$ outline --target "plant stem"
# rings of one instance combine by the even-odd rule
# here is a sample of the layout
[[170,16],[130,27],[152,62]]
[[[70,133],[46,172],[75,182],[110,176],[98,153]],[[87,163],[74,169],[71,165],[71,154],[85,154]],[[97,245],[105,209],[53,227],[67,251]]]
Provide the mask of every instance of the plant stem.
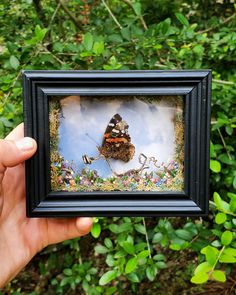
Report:
[[212,79],[213,82],[217,84],[228,85],[235,85],[235,82],[222,80],[216,79]]
[[[144,29],[147,30],[148,28],[144,19],[142,15],[138,16],[142,24]],[[123,0],[123,2],[124,2],[128,5],[134,10],[134,8],[132,2],[129,0]]]
[[75,24],[80,30],[82,25],[81,23],[75,16],[68,8],[65,3],[61,0],[59,0],[59,2],[64,11],[69,17],[74,24]]
[[110,15],[119,28],[122,29],[122,26],[121,25],[115,16],[112,12],[108,5],[107,4],[104,0],[102,0],[102,2],[108,11]]
[[222,134],[219,128],[217,128],[219,134],[221,138],[222,142],[227,154],[229,159],[232,160],[232,158],[228,150],[225,142]]
[[196,32],[197,35],[205,33],[213,30],[222,25],[225,25],[227,23],[236,16],[236,13],[233,14],[229,17],[224,20],[220,23],[220,21],[218,24],[214,26],[201,31]]
[[210,270],[208,274],[209,274],[209,278],[210,277],[214,270],[223,252],[225,248],[225,246],[223,246],[219,253],[217,258],[211,270]]
[[146,224],[144,216],[142,219],[145,230],[145,235],[148,249],[149,253],[149,258],[152,259],[151,250],[149,241],[147,231]]

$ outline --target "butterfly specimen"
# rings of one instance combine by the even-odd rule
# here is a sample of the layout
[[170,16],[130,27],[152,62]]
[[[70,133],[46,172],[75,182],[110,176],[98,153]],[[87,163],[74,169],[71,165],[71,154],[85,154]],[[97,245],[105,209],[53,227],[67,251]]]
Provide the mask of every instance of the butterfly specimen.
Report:
[[[115,114],[111,119],[108,124],[103,137],[102,145],[98,149],[100,156],[102,156],[106,159],[112,158],[113,159],[120,160],[124,162],[129,162],[133,158],[135,151],[135,147],[131,142],[131,138],[128,132],[129,125],[125,122],[119,114]],[[83,160],[85,164],[91,164],[93,160],[95,160],[98,158],[88,157],[87,155],[83,155]]]

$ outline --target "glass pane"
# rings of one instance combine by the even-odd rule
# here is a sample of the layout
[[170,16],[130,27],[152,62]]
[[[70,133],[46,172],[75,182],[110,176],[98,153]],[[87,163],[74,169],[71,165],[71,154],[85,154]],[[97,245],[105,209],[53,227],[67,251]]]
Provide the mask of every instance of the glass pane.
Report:
[[50,112],[49,116],[50,126],[51,178],[51,186],[53,191],[184,191],[184,185],[184,101],[184,97],[180,96],[83,96],[70,96],[68,97],[51,97],[50,102]]

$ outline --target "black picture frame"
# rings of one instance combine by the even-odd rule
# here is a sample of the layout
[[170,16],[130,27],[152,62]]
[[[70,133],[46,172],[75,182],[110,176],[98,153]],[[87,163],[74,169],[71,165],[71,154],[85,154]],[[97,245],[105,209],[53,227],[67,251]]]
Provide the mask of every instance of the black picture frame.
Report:
[[[35,71],[27,70],[23,72],[24,119],[25,136],[30,136],[37,141],[38,149],[35,155],[26,162],[26,205],[27,217],[61,217],[84,216],[205,216],[208,212],[209,162],[210,122],[211,88],[211,70],[140,71]],[[51,96],[84,95],[141,95],[180,95],[185,97],[184,142],[184,192],[55,192],[50,190],[50,155],[49,132],[49,100]]]

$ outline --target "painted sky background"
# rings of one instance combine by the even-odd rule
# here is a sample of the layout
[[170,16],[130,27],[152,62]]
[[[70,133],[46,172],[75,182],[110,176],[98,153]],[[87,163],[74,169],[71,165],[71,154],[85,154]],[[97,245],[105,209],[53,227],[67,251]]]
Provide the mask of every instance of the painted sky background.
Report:
[[[95,156],[99,154],[95,145],[101,145],[103,135],[107,125],[114,114],[119,113],[129,126],[129,133],[131,137],[131,141],[135,147],[135,153],[134,158],[127,163],[117,160],[110,160],[113,170],[120,174],[130,169],[135,169],[140,167],[138,160],[139,153],[143,153],[148,157],[154,156],[158,160],[158,164],[165,163],[173,158],[175,150],[174,136],[174,125],[173,120],[175,109],[166,100],[158,101],[158,100],[151,103],[138,99],[138,96],[131,99],[125,100],[125,97],[117,98],[92,98],[75,96],[71,96],[61,99],[62,115],[60,120],[59,137],[59,152],[66,160],[75,162],[79,170],[86,167],[97,170],[101,177],[107,177],[111,176],[111,172],[106,162],[102,159],[96,161],[91,165],[85,165],[82,160],[82,155]],[[146,172],[151,172],[155,168],[151,166]]]

